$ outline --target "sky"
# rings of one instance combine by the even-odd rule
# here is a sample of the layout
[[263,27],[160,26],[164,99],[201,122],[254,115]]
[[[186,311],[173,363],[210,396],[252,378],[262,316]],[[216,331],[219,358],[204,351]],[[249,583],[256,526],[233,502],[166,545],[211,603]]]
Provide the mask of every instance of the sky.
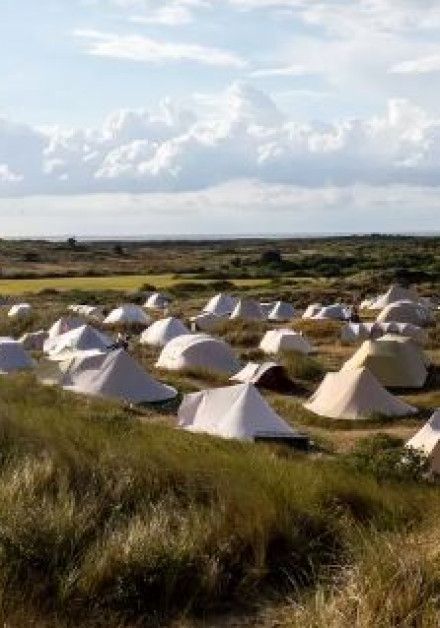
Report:
[[38,0],[3,0],[0,7],[0,234],[4,237],[74,236],[231,235],[271,234],[440,231],[440,0]]

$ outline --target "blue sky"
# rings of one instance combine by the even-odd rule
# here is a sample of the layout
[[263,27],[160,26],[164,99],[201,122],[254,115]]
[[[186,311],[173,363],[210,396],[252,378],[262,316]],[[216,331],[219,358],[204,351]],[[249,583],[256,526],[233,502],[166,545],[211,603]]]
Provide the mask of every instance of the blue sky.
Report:
[[149,0],[4,0],[0,25],[0,214],[4,235],[107,235],[211,233],[269,233],[440,230],[439,187],[440,148],[440,4],[434,0]]

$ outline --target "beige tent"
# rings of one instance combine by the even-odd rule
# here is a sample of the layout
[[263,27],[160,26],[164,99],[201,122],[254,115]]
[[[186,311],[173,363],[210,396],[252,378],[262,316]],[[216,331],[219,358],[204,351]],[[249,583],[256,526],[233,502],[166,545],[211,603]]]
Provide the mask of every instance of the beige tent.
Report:
[[296,388],[294,383],[290,379],[284,367],[274,362],[267,362],[260,364],[249,361],[243,369],[236,374],[230,377],[230,381],[244,383],[249,383],[262,388],[284,393],[291,392]]
[[176,318],[170,317],[156,321],[141,334],[140,343],[147,345],[161,347],[165,346],[170,340],[179,336],[189,334],[189,331],[183,323],[183,322]]
[[253,321],[263,320],[266,318],[262,309],[259,303],[251,299],[240,299],[237,304],[232,313],[230,317],[232,319],[240,319],[244,320]]
[[144,305],[145,308],[149,309],[153,309],[163,310],[168,308],[170,303],[170,299],[161,293],[155,292],[148,297]]
[[305,406],[305,408],[318,415],[336,419],[364,419],[373,415],[392,416],[403,416],[415,413],[417,410],[390,394],[378,381],[367,368],[357,368],[349,371],[342,371],[327,374],[320,386]]
[[386,306],[380,313],[377,318],[377,322],[382,323],[390,322],[409,323],[418,326],[426,326],[433,322],[433,317],[431,311],[421,305],[408,301],[400,301]]
[[302,316],[303,319],[308,319],[313,318],[316,314],[320,312],[323,306],[319,303],[313,303],[315,304],[310,304],[304,312]]
[[236,372],[240,369],[240,364],[229,345],[223,341],[205,334],[188,334],[179,336],[170,341],[163,349],[156,364],[156,367],[171,370],[179,370],[195,368],[232,374]]
[[347,313],[345,307],[341,304],[335,304],[327,306],[321,308],[314,314],[310,318],[317,320],[325,320],[342,321],[347,319]]
[[65,358],[69,354],[79,351],[90,350],[106,351],[114,345],[114,341],[108,336],[89,325],[83,325],[83,326],[72,330],[54,338],[49,338],[44,344],[44,351],[49,354],[50,359],[60,360]]
[[341,330],[341,341],[344,343],[354,343],[370,339],[377,339],[389,333],[409,338],[422,345],[427,339],[425,331],[420,327],[407,323],[379,323],[375,322],[373,323],[347,323]]
[[375,299],[372,299],[368,309],[381,310],[391,304],[401,301],[410,301],[416,303],[420,300],[414,288],[405,288],[397,284],[393,284],[386,293],[381,295]]
[[90,357],[87,365],[83,364],[81,369],[71,367],[66,373],[62,383],[63,387],[67,390],[83,394],[102,397],[118,399],[131,403],[156,402],[168,400],[177,397],[177,391],[173,388],[155,380],[127,353],[122,348],[98,357]]
[[314,348],[305,336],[290,329],[279,329],[275,330],[269,330],[264,336],[259,346],[262,351],[267,354],[276,354],[283,351],[295,351],[307,355],[316,351]]
[[26,333],[22,335],[19,341],[25,350],[32,351],[43,351],[44,343],[48,337],[48,333],[44,330],[38,330],[40,331]]
[[21,343],[10,338],[0,338],[0,374],[6,374],[19,371],[32,369],[36,366],[33,361],[25,351]]
[[268,319],[271,321],[278,321],[282,322],[291,320],[295,315],[295,311],[293,306],[289,303],[281,301],[277,301],[268,315]]
[[223,322],[228,319],[229,314],[219,315],[207,312],[193,317],[190,319],[192,331],[196,331],[209,332],[214,330]]
[[134,304],[126,304],[113,310],[110,313],[103,322],[107,325],[140,325],[147,326],[151,321],[151,319],[142,308]]
[[431,471],[436,474],[440,474],[440,410],[437,410],[426,424],[407,442],[406,446],[419,451],[429,459]]
[[345,372],[363,367],[367,367],[383,386],[393,388],[421,388],[425,384],[427,373],[423,353],[411,339],[387,337],[376,340],[365,341],[351,359],[344,364],[342,371]]
[[203,312],[214,314],[219,316],[230,315],[233,311],[237,303],[238,299],[234,297],[227,294],[220,293],[211,298],[204,308]]
[[250,441],[257,440],[272,440],[307,441],[304,437],[291,428],[288,424],[275,413],[252,384],[240,384],[234,386],[203,391],[185,396],[178,413],[179,426],[189,431],[206,433],[226,438]]

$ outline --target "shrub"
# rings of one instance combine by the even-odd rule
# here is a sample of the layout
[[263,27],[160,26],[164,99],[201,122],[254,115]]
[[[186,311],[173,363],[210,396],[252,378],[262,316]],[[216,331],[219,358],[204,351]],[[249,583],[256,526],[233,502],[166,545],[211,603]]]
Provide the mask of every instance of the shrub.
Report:
[[312,381],[320,379],[324,373],[324,369],[317,359],[294,351],[284,351],[282,355],[281,361],[291,378],[295,379],[308,380]]

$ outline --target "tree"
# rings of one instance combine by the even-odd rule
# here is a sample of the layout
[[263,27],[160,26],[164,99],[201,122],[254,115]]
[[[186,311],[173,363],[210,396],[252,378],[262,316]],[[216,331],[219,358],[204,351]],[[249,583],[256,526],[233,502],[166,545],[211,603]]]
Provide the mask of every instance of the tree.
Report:
[[273,249],[274,250],[270,250],[264,251],[261,255],[261,262],[264,264],[281,265],[283,261],[281,253],[277,250]]

